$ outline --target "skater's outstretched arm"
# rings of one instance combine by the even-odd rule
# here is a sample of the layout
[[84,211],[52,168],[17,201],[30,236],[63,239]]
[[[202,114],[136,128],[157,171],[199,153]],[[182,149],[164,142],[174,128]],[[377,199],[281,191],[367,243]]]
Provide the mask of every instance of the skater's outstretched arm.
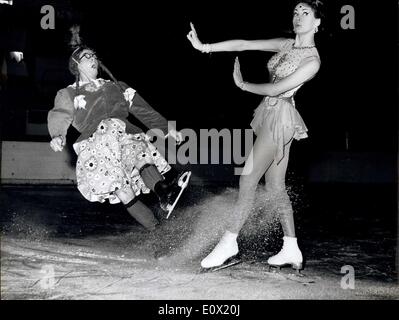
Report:
[[281,50],[281,45],[287,40],[284,38],[279,38],[264,40],[245,40],[239,39],[235,40],[231,40],[214,43],[203,44],[199,39],[196,31],[193,24],[190,22],[191,30],[187,36],[188,40],[190,41],[194,48],[202,52],[206,52],[207,53],[212,52],[235,51],[245,51],[249,50],[268,51],[277,52]]
[[[134,116],[141,122],[149,129],[159,129],[163,132],[164,136],[172,136],[179,144],[182,140],[182,135],[173,126],[172,128],[170,123],[168,126],[168,120],[164,117],[157,111],[133,89],[134,95],[131,100],[131,103],[129,108],[129,112]],[[125,90],[129,88],[125,83],[119,82]]]
[[233,77],[236,85],[243,90],[256,94],[266,96],[276,96],[289,90],[293,89],[314,77],[318,71],[320,66],[320,60],[316,57],[308,57],[304,62],[297,70],[290,75],[280,81],[274,83],[270,83],[256,84],[252,83],[244,82],[241,74],[239,61],[237,57],[235,61],[234,68]]

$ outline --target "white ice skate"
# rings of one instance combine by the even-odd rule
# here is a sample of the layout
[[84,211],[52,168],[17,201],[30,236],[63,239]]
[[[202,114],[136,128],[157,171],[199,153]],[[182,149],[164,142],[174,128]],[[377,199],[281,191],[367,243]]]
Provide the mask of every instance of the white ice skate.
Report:
[[237,234],[226,231],[222,238],[210,254],[201,261],[202,272],[216,271],[232,266],[241,262],[239,255],[238,245],[236,240]]
[[268,262],[269,266],[273,267],[277,267],[279,269],[284,266],[290,266],[298,272],[303,268],[303,257],[301,252],[297,244],[297,237],[288,237],[284,236],[283,239],[284,240],[283,247],[279,253],[269,258],[267,262]]
[[212,267],[206,268],[201,267],[200,273],[213,272],[214,272],[231,267],[238,264],[242,263],[241,257],[238,254],[234,256],[229,258],[223,263],[221,265]]
[[180,190],[177,196],[172,204],[168,204],[166,207],[166,210],[167,214],[166,218],[167,220],[175,207],[182,194],[184,190],[187,186],[189,182],[191,175],[191,171],[186,171],[188,172],[185,172],[179,177],[178,182],[178,187],[180,187]]

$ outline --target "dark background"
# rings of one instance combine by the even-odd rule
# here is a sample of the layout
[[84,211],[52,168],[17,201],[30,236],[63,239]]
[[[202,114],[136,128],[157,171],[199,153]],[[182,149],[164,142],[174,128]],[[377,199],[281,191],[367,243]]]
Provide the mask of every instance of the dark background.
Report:
[[[290,38],[292,1],[223,2],[219,1],[177,3],[112,1],[32,1],[14,1],[13,15],[6,14],[12,24],[24,32],[25,59],[32,82],[25,83],[22,108],[51,108],[56,91],[72,81],[66,70],[67,59],[70,51],[67,45],[69,38],[68,28],[74,23],[81,24],[81,34],[87,44],[95,49],[100,57],[117,78],[126,82],[136,89],[170,120],[177,120],[181,127],[210,128],[247,128],[254,111],[262,97],[240,91],[234,84],[232,78],[233,62],[236,55],[240,56],[243,75],[246,81],[266,82],[268,78],[266,64],[272,53],[256,52],[203,54],[193,49],[186,37],[190,20],[194,23],[202,42],[213,42],[235,38],[256,39],[286,36]],[[345,150],[348,135],[350,150],[395,151],[397,144],[397,5],[397,1],[384,1],[384,4],[368,3],[364,1],[326,1],[326,18],[322,24],[328,29],[317,34],[316,40],[323,64],[318,76],[299,91],[296,98],[297,106],[309,128],[309,139],[304,143],[321,150]],[[43,30],[40,26],[40,7],[45,4],[53,5],[56,13],[55,30]],[[355,30],[341,30],[341,6],[351,4],[355,9]],[[16,118],[16,123],[3,130],[3,139],[26,139]],[[8,110],[19,106],[9,105],[2,105],[3,121]]]
[[[26,0],[14,2],[13,7],[1,5],[2,39],[11,38],[21,45],[26,59],[21,64],[8,60],[8,79],[2,84],[1,103],[2,140],[49,141],[49,134],[28,134],[27,123],[45,124],[47,111],[52,108],[55,95],[58,90],[72,83],[73,79],[66,68],[71,51],[68,46],[70,26],[75,23],[81,24],[81,35],[85,43],[95,49],[100,58],[116,77],[132,86],[152,105],[170,120],[176,120],[178,129],[189,128],[248,128],[254,111],[263,97],[241,91],[234,85],[232,74],[235,55],[239,56],[245,81],[268,82],[267,62],[273,53],[261,52],[221,53],[204,54],[193,49],[186,36],[190,29],[189,23],[194,22],[200,38],[204,43],[237,38],[252,39],[263,39],[275,37],[294,37],[291,32],[293,1],[203,1],[184,3],[166,2],[90,1],[64,0],[51,1]],[[397,72],[398,44],[397,1],[385,1],[381,3],[358,1],[325,1],[325,19],[321,22],[325,30],[316,34],[316,42],[323,63],[317,77],[303,86],[296,96],[296,104],[309,130],[309,138],[292,145],[296,160],[291,166],[308,166],[326,157],[326,153],[339,153],[345,157],[363,154],[349,165],[356,166],[359,161],[385,162],[390,182],[396,182],[398,122],[398,90]],[[43,30],[40,25],[41,17],[40,8],[45,4],[53,5],[56,14],[55,29]],[[348,4],[355,8],[355,30],[341,29],[341,7]],[[379,176],[378,168],[374,168],[369,175]]]

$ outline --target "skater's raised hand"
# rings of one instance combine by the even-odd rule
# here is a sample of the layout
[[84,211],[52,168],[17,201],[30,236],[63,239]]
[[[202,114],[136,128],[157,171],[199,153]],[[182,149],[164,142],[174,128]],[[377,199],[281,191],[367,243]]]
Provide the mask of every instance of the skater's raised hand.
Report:
[[62,151],[65,144],[64,138],[60,136],[53,138],[50,143],[50,147],[51,147],[53,151],[58,152],[58,151]]
[[189,40],[194,48],[200,51],[203,51],[204,49],[204,44],[202,44],[198,37],[198,36],[193,24],[191,23],[190,22],[191,30],[187,35],[188,40]]
[[183,136],[181,132],[177,131],[174,129],[173,129],[169,131],[169,135],[176,140],[176,144],[178,145],[182,143],[184,139],[183,140]]
[[240,88],[243,89],[244,85],[244,83],[240,69],[240,65],[238,57],[236,57],[234,65],[234,69],[233,76],[235,84]]

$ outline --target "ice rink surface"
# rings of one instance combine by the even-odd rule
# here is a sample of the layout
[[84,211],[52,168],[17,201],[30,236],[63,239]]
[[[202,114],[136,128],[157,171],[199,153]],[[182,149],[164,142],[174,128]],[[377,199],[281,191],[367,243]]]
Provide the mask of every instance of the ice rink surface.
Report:
[[[227,220],[238,189],[232,188],[189,186],[169,220],[164,220],[154,197],[149,195],[144,199],[160,219],[160,227],[154,232],[147,231],[125,212],[123,206],[86,202],[74,187],[4,186],[1,190],[1,299],[99,299],[172,300],[223,299],[252,300],[277,299],[398,299],[399,291],[395,267],[397,238],[394,188],[386,186],[313,185],[289,190],[296,214],[297,234],[306,262],[305,268],[298,277],[290,268],[269,271],[266,262],[268,257],[280,250],[282,233],[270,203],[259,200],[252,215],[244,227],[238,239],[243,263],[212,273],[200,273],[200,261],[212,248],[222,231],[223,221]],[[258,191],[258,199],[266,199],[262,185]],[[348,270],[353,267],[354,279],[348,279]]]

